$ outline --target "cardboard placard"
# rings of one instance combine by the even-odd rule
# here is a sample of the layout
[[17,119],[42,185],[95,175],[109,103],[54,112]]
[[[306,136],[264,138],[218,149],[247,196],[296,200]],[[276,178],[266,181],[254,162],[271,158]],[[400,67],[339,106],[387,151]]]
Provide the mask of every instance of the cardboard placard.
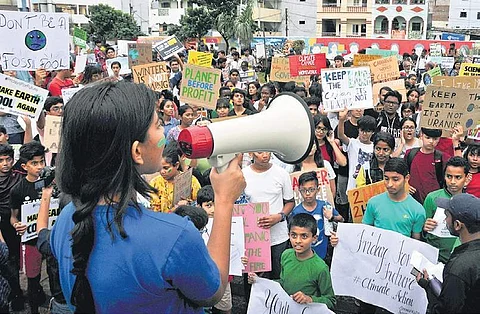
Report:
[[466,63],[462,63],[461,66],[459,73],[459,76],[480,76],[480,64]]
[[325,54],[309,54],[305,55],[297,55],[289,56],[289,62],[290,76],[294,77],[316,75],[320,74],[320,69],[326,68],[326,58]]
[[188,53],[188,63],[204,67],[209,67],[209,69],[212,65],[213,55],[212,53],[205,52],[201,52],[194,50],[190,50]]
[[374,80],[374,82],[388,81],[396,79],[400,77],[400,73],[398,63],[396,56],[392,56],[390,57],[384,58],[376,60],[369,62],[369,66]]
[[87,32],[77,27],[74,27],[73,34],[73,41],[75,45],[80,47],[83,48],[87,48]]
[[356,54],[355,53],[353,60],[353,66],[369,66],[369,62],[373,61],[374,60],[380,59],[383,57],[379,55],[378,55]]
[[2,40],[0,45],[1,57],[1,65],[3,70],[21,70],[28,71],[42,68],[48,71],[62,69],[68,69],[70,66],[70,60],[69,45],[70,41],[69,28],[69,14],[64,13],[28,12],[0,11],[0,37]]
[[133,77],[135,83],[142,83],[146,85],[150,88],[155,91],[160,91],[165,89],[169,89],[170,85],[169,80],[169,75],[166,62],[156,62],[132,67]]
[[[330,182],[326,168],[318,168],[314,170],[317,174],[317,176],[319,183],[319,189],[317,193],[317,198],[329,202],[334,207],[334,198],[330,186]],[[299,182],[298,182],[300,175],[306,172],[311,172],[309,171],[297,171],[299,172],[294,172],[290,174],[294,196],[295,206],[299,204],[303,201],[301,194],[299,190]]]
[[362,223],[363,216],[366,209],[367,203],[370,198],[386,191],[386,187],[384,181],[380,181],[372,184],[361,187],[355,188],[347,191],[350,207],[352,218],[354,223]]
[[302,76],[292,77],[291,78],[290,71],[289,59],[285,57],[272,57],[270,77],[271,82],[272,81],[285,82],[294,81],[298,83],[304,83],[309,81],[309,76],[300,77]]
[[174,181],[173,200],[172,204],[178,204],[178,202],[182,200],[186,200],[191,198],[192,190],[192,174],[193,168],[188,168],[190,169],[174,177]]
[[480,140],[480,124],[477,124],[475,128],[468,129],[467,132],[467,137],[471,139],[478,140]]
[[12,77],[0,74],[0,111],[1,111],[15,115],[20,115],[27,116],[36,121],[42,112],[44,103],[48,95],[48,90],[46,90]]
[[131,68],[134,66],[152,63],[152,45],[149,43],[129,43],[128,46],[128,55],[129,67]]
[[248,263],[245,269],[245,272],[265,272],[271,270],[271,252],[270,229],[260,228],[257,224],[258,218],[270,215],[269,210],[269,202],[259,203],[238,204],[234,205],[233,212],[233,217],[243,217],[244,227],[245,250],[245,254],[248,258]]
[[442,129],[442,136],[446,137],[450,136],[450,131],[458,125],[462,125],[464,131],[477,125],[480,118],[480,90],[466,90],[455,88],[430,85],[426,91],[426,95],[421,114],[420,126],[425,128]]
[[480,77],[456,76],[437,76],[432,78],[432,84],[434,85],[448,87],[453,87],[466,90],[475,89],[480,89]]
[[60,140],[62,117],[58,116],[46,115],[45,119],[44,136],[44,145],[50,152],[54,153],[58,153]]
[[186,64],[183,73],[181,87],[180,100],[183,102],[196,105],[210,109],[215,110],[219,92],[221,85],[221,70],[219,69],[208,68],[190,64]]
[[154,49],[157,51],[161,58],[165,61],[169,58],[175,54],[185,50],[185,48],[181,42],[180,42],[176,36],[171,36],[154,45]]
[[111,64],[114,62],[119,62],[121,67],[119,74],[122,75],[130,74],[131,72],[131,70],[129,66],[129,62],[128,57],[118,57],[111,59],[107,59],[106,62],[107,71],[109,76],[113,76],[114,74],[112,69],[111,68]]
[[405,82],[402,78],[397,80],[390,81],[386,82],[378,83],[373,84],[372,89],[374,105],[375,103],[376,105],[379,101],[379,93],[380,89],[384,86],[387,86],[394,90],[398,91],[402,96],[402,101],[408,100],[406,95],[407,91],[405,87]]
[[[37,219],[40,206],[40,200],[27,204],[23,204],[21,207],[21,222],[27,225],[27,231],[22,235],[21,240],[22,242],[26,242],[30,240],[38,238],[37,231]],[[52,198],[50,201],[50,205],[48,223],[47,228],[50,230],[53,226],[61,211],[59,207],[59,199]]]
[[370,67],[355,67],[353,68],[327,69],[322,69],[321,73],[322,87],[323,89],[322,94],[324,110],[328,112],[342,111],[344,108],[353,109],[373,108],[373,100]]
[[[438,249],[430,245],[403,235],[399,233],[362,224],[355,224],[339,223],[336,236],[340,239],[333,255],[331,271],[332,284],[336,295],[346,295],[354,297],[363,301],[383,308],[392,313],[426,313],[428,300],[424,289],[417,284],[416,279],[411,273],[412,267],[410,263],[413,252],[418,251],[431,261],[436,262],[438,258]],[[389,208],[382,208],[382,210],[389,210]]]

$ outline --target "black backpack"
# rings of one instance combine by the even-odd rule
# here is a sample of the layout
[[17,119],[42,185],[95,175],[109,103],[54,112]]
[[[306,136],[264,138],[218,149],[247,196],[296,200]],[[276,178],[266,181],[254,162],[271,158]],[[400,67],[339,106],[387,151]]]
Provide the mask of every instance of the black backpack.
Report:
[[[437,182],[439,183],[440,188],[443,188],[444,184],[444,174],[442,156],[442,152],[435,149],[434,152],[435,170]],[[409,152],[405,157],[408,167],[409,171],[410,171],[413,160],[417,153],[418,153],[420,149],[421,148],[417,147],[416,148],[412,148]]]

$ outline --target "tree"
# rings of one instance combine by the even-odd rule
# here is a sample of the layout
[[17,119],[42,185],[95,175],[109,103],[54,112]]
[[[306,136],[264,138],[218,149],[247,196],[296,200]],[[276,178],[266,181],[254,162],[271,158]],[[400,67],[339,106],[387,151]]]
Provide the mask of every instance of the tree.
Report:
[[219,32],[226,43],[226,51],[230,50],[229,49],[229,41],[235,34],[235,30],[234,26],[236,21],[236,16],[226,12],[223,12],[217,16],[215,25],[215,29]]
[[87,31],[94,39],[102,40],[104,42],[107,40],[115,40],[119,39],[132,40],[143,34],[140,30],[136,22],[132,16],[119,10],[117,10],[107,5],[101,4],[99,5],[93,5],[89,7],[89,14],[87,17],[90,19]]
[[241,14],[237,17],[235,25],[235,36],[239,39],[242,46],[245,47],[250,47],[251,42],[253,38],[253,34],[254,28],[252,16],[253,13],[251,1],[248,1],[246,7],[242,10]]
[[302,40],[295,40],[292,45],[292,49],[293,48],[296,55],[301,55],[305,47],[305,42]]
[[182,41],[189,38],[197,38],[199,39],[208,33],[209,30],[213,28],[214,20],[211,15],[207,8],[201,7],[196,8],[189,8],[186,10],[186,14],[181,17],[180,22],[180,27],[173,27],[169,30],[169,34],[175,35]]

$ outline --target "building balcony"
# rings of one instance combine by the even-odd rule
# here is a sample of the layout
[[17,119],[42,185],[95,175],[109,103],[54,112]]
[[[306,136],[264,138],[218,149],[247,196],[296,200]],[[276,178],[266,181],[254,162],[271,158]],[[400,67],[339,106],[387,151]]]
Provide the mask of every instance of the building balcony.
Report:
[[341,35],[336,32],[322,32],[322,37],[341,37],[339,36]]
[[322,8],[322,12],[327,13],[339,13],[341,9],[340,6],[323,6]]
[[375,4],[386,5],[424,5],[426,1],[427,0],[375,0]]
[[252,17],[254,21],[256,21],[274,23],[278,23],[282,22],[282,19],[281,10],[277,9],[273,9],[257,7],[253,7]]
[[348,6],[347,8],[347,12],[352,13],[367,13],[367,7],[365,6]]
[[346,37],[355,38],[362,37],[366,37],[366,33],[349,33],[351,34],[346,34]]

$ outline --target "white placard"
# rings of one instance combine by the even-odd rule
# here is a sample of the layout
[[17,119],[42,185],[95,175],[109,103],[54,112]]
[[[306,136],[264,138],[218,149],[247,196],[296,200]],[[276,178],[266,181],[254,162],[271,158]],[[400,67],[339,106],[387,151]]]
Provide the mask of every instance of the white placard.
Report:
[[247,314],[269,313],[316,314],[334,314],[324,303],[315,303],[301,304],[294,301],[283,289],[279,283],[265,278],[256,277],[255,283],[253,283],[250,296],[250,300],[248,305]]
[[454,57],[442,57],[441,60],[441,66],[445,69],[452,69],[454,67],[455,59]]
[[85,69],[87,63],[87,59],[88,55],[78,55],[76,58],[75,63],[74,74],[78,74],[83,72]]
[[[237,276],[241,276],[244,269],[241,259],[244,255],[245,250],[244,235],[244,226],[242,217],[232,217],[231,231],[230,252],[230,260],[229,275]],[[213,224],[213,218],[210,218],[205,229],[205,231],[202,235],[206,245],[209,239]]]
[[81,89],[84,87],[77,87],[75,88],[65,88],[61,90],[62,94],[62,99],[63,97],[64,104],[67,104],[68,102],[73,96],[75,94]]
[[128,56],[128,44],[133,43],[135,44],[136,42],[137,41],[119,40],[117,42],[117,55],[120,56]]
[[70,42],[69,29],[69,14],[63,13],[16,12],[14,11],[0,11],[0,39],[1,65],[4,70],[32,70],[43,68],[46,70],[68,69],[70,65],[69,42]]
[[425,269],[429,275],[429,279],[431,279],[433,274],[433,276],[434,276],[442,282],[443,282],[443,274],[444,264],[440,262],[436,264],[434,264],[431,262],[424,256],[419,252],[414,250],[412,253],[411,258],[410,264],[418,270],[422,272]]
[[454,236],[448,231],[446,223],[446,216],[445,211],[443,208],[437,207],[437,209],[434,215],[433,220],[437,221],[437,226],[431,231],[428,232],[439,237],[448,238],[452,238],[456,237]]
[[129,68],[128,57],[116,57],[118,58],[108,59],[106,60],[106,64],[109,77],[114,75],[112,68],[111,70],[111,64],[116,61],[117,61],[120,63],[121,67],[119,74],[122,75],[129,74],[131,73],[131,69]]
[[[27,230],[22,236],[21,241],[24,242],[34,239],[38,237],[37,232],[37,220],[40,204],[40,200],[27,204],[21,205],[21,222],[27,225]],[[48,229],[51,229],[53,226],[60,213],[59,204],[59,199],[52,198],[50,202],[50,208],[48,225]]]
[[357,298],[367,303],[374,304],[394,313],[422,314],[426,312],[428,301],[424,290],[417,284],[416,279],[411,273],[412,267],[410,263],[412,252],[415,250],[423,254],[428,260],[436,262],[438,258],[438,249],[420,241],[406,237],[399,233],[361,224],[344,224],[340,223],[337,232],[339,242],[334,251],[331,272],[333,287],[336,295],[345,295]]
[[42,112],[44,103],[48,95],[48,90],[46,90],[12,77],[0,74],[0,111],[16,115],[28,116],[36,121]]
[[354,109],[373,108],[373,100],[370,67],[355,67],[353,68],[325,69],[321,69],[321,76],[323,92],[322,93],[323,105],[326,112],[332,112],[341,111],[345,108]]

